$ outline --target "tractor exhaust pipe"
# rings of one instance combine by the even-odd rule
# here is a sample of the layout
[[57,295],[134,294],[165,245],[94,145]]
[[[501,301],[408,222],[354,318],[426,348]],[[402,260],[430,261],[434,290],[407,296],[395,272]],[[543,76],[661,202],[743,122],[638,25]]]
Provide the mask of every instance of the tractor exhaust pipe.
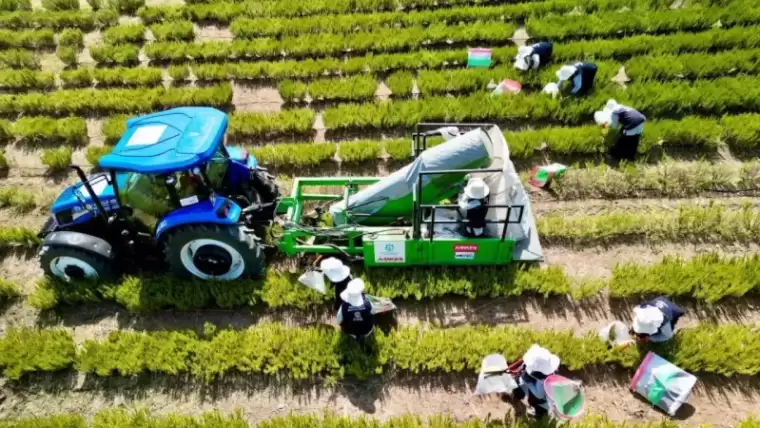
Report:
[[83,170],[79,166],[75,165],[69,166],[74,170],[75,170],[80,180],[90,196],[97,209],[100,216],[107,224],[108,218],[106,212],[103,207],[99,198],[95,193],[86,176]]

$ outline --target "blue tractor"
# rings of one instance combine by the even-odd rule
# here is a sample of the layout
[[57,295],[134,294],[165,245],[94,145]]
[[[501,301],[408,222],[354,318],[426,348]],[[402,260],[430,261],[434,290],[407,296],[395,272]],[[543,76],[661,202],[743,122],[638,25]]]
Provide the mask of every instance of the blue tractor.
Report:
[[51,217],[40,232],[43,243],[40,252],[41,265],[46,274],[68,281],[91,278],[107,278],[136,266],[142,267],[154,262],[168,268],[177,275],[190,278],[230,280],[259,274],[265,265],[262,244],[257,236],[274,217],[279,191],[272,176],[258,166],[255,157],[242,148],[224,146],[224,139],[228,121],[226,113],[210,108],[187,107],[173,109],[128,120],[126,131],[110,153],[99,160],[100,172],[87,177],[80,167],[74,166],[80,181],[64,190],[53,204]]

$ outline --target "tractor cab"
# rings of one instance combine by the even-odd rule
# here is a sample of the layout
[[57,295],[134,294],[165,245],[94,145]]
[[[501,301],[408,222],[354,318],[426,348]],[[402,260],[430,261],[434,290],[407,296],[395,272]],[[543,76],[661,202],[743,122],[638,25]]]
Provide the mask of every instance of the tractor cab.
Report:
[[[284,213],[283,232],[278,245],[288,256],[300,253],[333,254],[349,259],[361,259],[366,266],[505,265],[515,262],[539,262],[544,259],[530,206],[530,202],[510,159],[506,140],[498,127],[488,124],[419,124],[412,140],[412,152],[416,158],[410,164],[386,177],[295,178],[291,195],[280,201],[280,211]],[[476,237],[466,232],[474,223],[462,201],[469,182],[479,182],[486,191],[478,197],[483,216],[478,223],[483,232]],[[331,188],[337,188],[337,192],[327,192]]]
[[171,269],[180,275],[209,279],[232,279],[259,271],[264,262],[252,231],[271,220],[279,193],[272,177],[258,167],[255,157],[240,148],[225,147],[223,143],[228,121],[225,113],[211,108],[186,107],[173,109],[128,120],[125,132],[111,152],[100,159],[99,166],[102,171],[87,178],[81,168],[75,167],[81,181],[63,191],[52,206],[52,216],[40,234],[44,239],[41,255],[42,266],[46,273],[65,280],[97,276],[108,276],[133,260],[139,265],[142,259],[153,257],[166,261]]

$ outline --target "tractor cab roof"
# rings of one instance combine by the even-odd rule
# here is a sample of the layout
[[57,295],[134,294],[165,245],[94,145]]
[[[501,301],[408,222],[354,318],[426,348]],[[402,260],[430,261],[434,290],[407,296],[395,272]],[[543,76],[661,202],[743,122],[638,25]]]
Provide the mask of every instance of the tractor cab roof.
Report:
[[181,107],[134,118],[127,121],[126,130],[112,151],[100,159],[99,166],[105,169],[136,172],[150,174],[160,174],[186,170],[205,162],[211,158],[222,143],[228,122],[227,115],[223,112],[213,108],[201,107]]

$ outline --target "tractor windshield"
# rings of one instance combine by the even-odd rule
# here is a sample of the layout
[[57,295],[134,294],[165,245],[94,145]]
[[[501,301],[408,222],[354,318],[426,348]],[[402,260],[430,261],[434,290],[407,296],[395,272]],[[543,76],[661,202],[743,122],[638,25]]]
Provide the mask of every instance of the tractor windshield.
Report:
[[213,156],[208,162],[206,166],[206,173],[211,185],[215,188],[220,188],[223,182],[228,166],[228,158],[222,144],[219,147]]
[[[129,206],[138,212],[152,218],[160,218],[177,208],[172,201],[167,184],[167,175],[151,175],[132,172],[126,174],[125,185],[119,189],[119,196],[122,203]],[[203,199],[202,195],[208,194],[203,183],[202,178],[189,171],[176,173],[173,185],[181,206],[191,205]]]

